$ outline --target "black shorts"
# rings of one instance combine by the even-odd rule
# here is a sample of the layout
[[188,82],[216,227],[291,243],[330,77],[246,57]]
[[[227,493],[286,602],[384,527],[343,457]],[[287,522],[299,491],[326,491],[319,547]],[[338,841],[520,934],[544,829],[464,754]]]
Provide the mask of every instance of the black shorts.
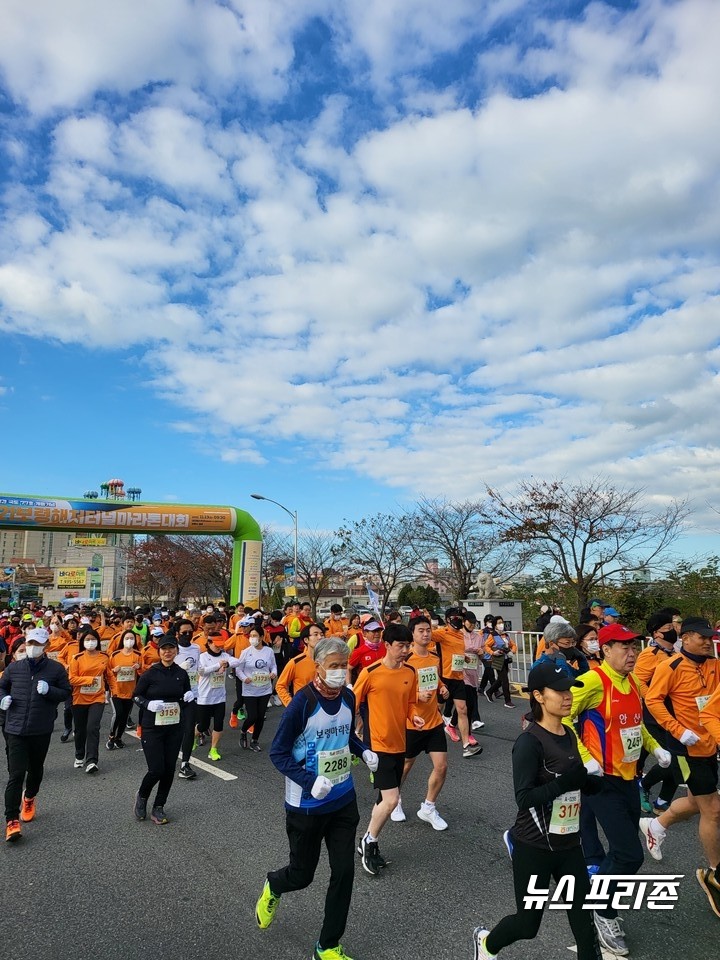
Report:
[[433,753],[447,753],[447,742],[443,724],[442,723],[428,730],[406,730],[406,757],[414,760],[423,750],[426,754]]
[[214,732],[220,732],[223,730],[226,704],[224,701],[217,704],[197,705],[197,727],[203,733],[208,733],[210,730],[210,724],[212,720]]
[[449,692],[449,699],[454,701],[459,700],[466,702],[466,692],[464,680],[460,679],[448,679],[442,678],[441,682],[446,686]]
[[718,762],[716,756],[708,757],[694,757],[690,756],[678,758],[683,781],[687,785],[689,792],[695,796],[702,796],[716,793],[718,786]]
[[392,753],[378,752],[378,768],[374,775],[374,787],[378,790],[384,790],[400,788],[404,766],[405,753]]

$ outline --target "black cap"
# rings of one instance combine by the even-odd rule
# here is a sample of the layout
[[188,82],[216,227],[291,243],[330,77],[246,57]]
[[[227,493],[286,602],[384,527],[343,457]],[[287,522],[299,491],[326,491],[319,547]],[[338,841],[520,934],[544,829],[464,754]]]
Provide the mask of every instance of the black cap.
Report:
[[159,649],[165,646],[173,646],[178,647],[179,645],[177,640],[173,635],[166,634],[159,638],[158,639],[158,649]]
[[667,611],[661,610],[650,617],[646,623],[646,629],[649,635],[651,635],[667,624],[672,624],[672,615]]
[[714,636],[715,632],[708,620],[700,617],[690,617],[682,621],[680,632],[681,636],[689,632],[695,632],[706,638],[710,638]]
[[541,690],[547,687],[557,691],[568,691],[574,686],[582,687],[583,683],[572,678],[562,667],[556,666],[553,662],[547,661],[536,665],[529,671],[527,687],[523,688],[526,693],[535,690]]

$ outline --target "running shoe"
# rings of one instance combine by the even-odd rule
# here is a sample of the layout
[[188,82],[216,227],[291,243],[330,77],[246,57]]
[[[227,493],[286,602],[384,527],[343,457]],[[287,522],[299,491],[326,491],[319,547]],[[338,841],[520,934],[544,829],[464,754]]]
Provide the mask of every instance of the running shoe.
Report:
[[434,806],[430,811],[421,806],[417,813],[418,818],[432,826],[435,831],[442,831],[448,829],[448,824],[439,814]]
[[315,947],[314,956],[314,960],[352,960],[352,958],[345,952],[343,947],[339,943],[337,946],[324,949],[321,949],[318,941]]
[[487,949],[485,944],[490,932],[487,928],[481,927],[476,927],[473,933],[474,960],[493,960],[497,955],[491,954]]
[[390,817],[393,822],[403,822],[407,819],[403,809],[401,799],[399,799],[397,805],[391,813]]
[[471,725],[471,729],[474,731],[481,729],[485,726],[484,722],[480,720],[474,720]]
[[241,707],[237,712],[237,719],[240,721],[244,721],[246,718],[246,711]]
[[84,765],[84,760],[82,759],[77,759],[77,757],[74,761],[74,767],[75,769],[79,769],[83,767]]
[[648,792],[643,788],[641,780],[638,780],[638,784],[640,793],[640,800],[641,812],[646,815],[652,815],[653,811],[653,806]]
[[457,728],[453,725],[448,722],[445,726],[445,731],[452,741],[456,743],[460,741],[460,737]]
[[116,744],[113,738],[108,738],[108,739],[105,745],[106,750],[111,751],[116,749]]
[[97,763],[91,761],[86,765],[85,770],[86,774],[93,774],[97,772],[99,768]]
[[152,808],[151,815],[151,821],[156,824],[163,825],[169,823],[169,819],[165,813],[163,806],[157,805]]
[[599,873],[600,868],[600,864],[588,864],[587,869],[588,877],[591,878]]
[[195,741],[195,746],[204,746],[206,742],[206,734],[201,732],[196,735]]
[[659,798],[656,798],[653,802],[653,811],[657,817],[658,816],[667,811],[670,805],[670,803]]
[[483,747],[476,743],[475,745],[468,743],[463,749],[462,754],[463,758],[467,758],[479,755],[483,752]]
[[639,822],[639,827],[645,838],[647,850],[656,861],[661,861],[663,858],[661,847],[663,840],[659,839],[651,830],[651,826],[653,822],[652,818],[641,818]]
[[116,750],[117,749],[124,749],[125,743],[121,740],[123,739],[116,738],[114,741]]
[[716,916],[720,918],[720,885],[715,877],[714,871],[711,869],[700,868],[696,870],[696,876],[699,883],[706,894],[711,907]]
[[362,866],[370,875],[378,875],[383,865],[379,859],[379,846],[377,841],[372,842],[368,841],[366,837],[363,837],[360,842],[360,850],[362,858]]
[[250,749],[254,752],[261,752],[262,748],[259,744],[257,740],[251,740],[250,745]]
[[178,778],[188,780],[195,779],[197,775],[190,765],[189,763],[182,763],[179,770],[178,774]]
[[230,728],[236,729],[238,726],[238,718],[236,712],[231,712],[229,720],[229,724]]
[[135,725],[135,723],[132,718],[133,717],[129,716],[126,722],[126,728],[130,730],[132,730]]
[[483,691],[483,694],[489,703],[493,703],[493,697],[487,692],[489,691]]
[[210,760],[217,761],[221,760],[221,755],[215,747],[211,747],[211,748],[208,754],[208,757]]
[[243,749],[248,749],[248,740],[247,733],[243,732],[242,731],[240,739],[240,744]]
[[283,707],[282,701],[278,695],[274,695],[273,699],[274,701],[275,706],[279,707]]
[[19,820],[16,819],[7,821],[6,826],[6,834],[5,838],[6,842],[14,842],[20,839],[22,835],[21,828]]
[[515,709],[515,704],[506,702],[505,704],[504,702],[504,707],[510,709]]
[[261,929],[265,929],[269,927],[273,920],[281,898],[273,894],[269,885],[269,881],[266,880],[260,896],[256,903],[255,912],[257,924]]
[[61,743],[65,743],[69,741],[73,735],[72,730],[65,729],[60,737]]
[[24,822],[29,822],[34,819],[36,812],[36,798],[27,798],[23,792],[20,814],[20,820]]
[[468,743],[472,746],[478,745],[478,741],[473,737],[475,736],[470,735],[468,739]]
[[146,819],[147,811],[146,813],[147,800],[141,797],[139,793],[135,797],[134,811],[134,815],[137,820],[142,821]]
[[622,957],[629,955],[629,950],[625,942],[622,930],[618,919],[608,919],[598,914],[598,912],[594,911],[594,920],[597,933],[601,945],[609,952]]
[[513,845],[510,833],[510,829],[503,832],[503,840],[509,855],[512,859],[513,851]]

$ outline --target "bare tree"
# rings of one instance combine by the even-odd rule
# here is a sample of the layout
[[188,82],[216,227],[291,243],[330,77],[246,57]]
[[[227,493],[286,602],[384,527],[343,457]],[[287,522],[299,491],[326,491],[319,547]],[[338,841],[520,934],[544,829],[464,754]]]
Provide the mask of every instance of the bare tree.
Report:
[[299,538],[297,572],[298,588],[311,604],[313,617],[316,617],[317,603],[323,592],[329,587],[336,572],[336,542],[333,534],[317,530],[303,532]]
[[261,591],[264,603],[276,601],[282,593],[282,586],[284,578],[284,566],[293,561],[293,548],[288,536],[277,531],[269,525],[264,525],[262,529],[263,543],[262,568],[261,574],[262,578]]
[[534,564],[560,577],[576,597],[579,612],[588,603],[592,593],[609,578],[657,566],[681,532],[687,513],[686,501],[674,501],[663,509],[655,510],[648,507],[643,489],[618,489],[605,478],[597,477],[585,482],[572,483],[564,480],[526,480],[521,483],[517,494],[512,499],[488,488],[496,523],[505,542],[531,547]]
[[353,522],[345,521],[348,525],[338,530],[338,558],[343,561],[352,575],[363,578],[375,587],[380,597],[380,607],[383,612],[391,594],[398,585],[412,579],[416,569],[415,557],[411,544],[412,525],[408,517],[385,514],[378,514],[372,517]]
[[233,546],[232,540],[226,536],[217,536],[187,537],[195,542],[188,548],[192,549],[195,569],[193,583],[195,593],[205,601],[219,597],[228,602],[230,598]]
[[[522,544],[503,539],[500,531],[489,518],[487,505],[481,501],[454,502],[444,498],[428,498],[422,497],[405,520],[414,532],[411,542],[419,574],[424,578],[437,580],[455,600],[465,600],[473,589],[478,573],[482,570],[491,574],[497,579],[506,579],[520,572],[527,562],[527,548]],[[438,571],[431,569],[428,564],[428,558],[438,559]]]

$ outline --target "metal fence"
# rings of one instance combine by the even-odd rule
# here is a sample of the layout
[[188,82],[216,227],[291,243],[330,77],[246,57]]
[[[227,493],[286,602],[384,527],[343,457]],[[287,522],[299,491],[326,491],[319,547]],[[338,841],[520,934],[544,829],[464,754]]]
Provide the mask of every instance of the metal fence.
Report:
[[510,635],[516,644],[517,652],[513,655],[513,662],[510,668],[509,676],[510,682],[522,686],[526,685],[529,671],[534,661],[534,654],[542,633],[527,631],[509,631]]

